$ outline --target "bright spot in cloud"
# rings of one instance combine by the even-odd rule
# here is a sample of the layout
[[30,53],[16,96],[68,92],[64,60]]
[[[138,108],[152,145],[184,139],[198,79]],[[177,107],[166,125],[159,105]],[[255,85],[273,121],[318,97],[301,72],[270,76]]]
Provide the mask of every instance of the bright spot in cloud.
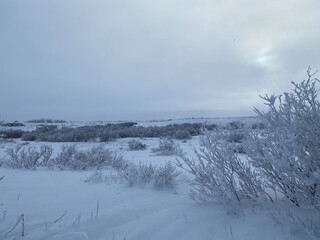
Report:
[[262,64],[266,62],[266,56],[259,56],[257,59],[258,62]]

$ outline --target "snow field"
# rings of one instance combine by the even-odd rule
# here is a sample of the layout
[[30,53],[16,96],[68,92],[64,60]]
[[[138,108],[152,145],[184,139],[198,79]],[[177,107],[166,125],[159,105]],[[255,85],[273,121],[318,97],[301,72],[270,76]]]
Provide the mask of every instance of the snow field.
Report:
[[[173,189],[155,189],[152,185],[130,187],[126,184],[112,183],[89,184],[82,181],[87,177],[94,171],[67,171],[40,169],[35,171],[0,168],[0,176],[6,176],[0,183],[0,240],[14,226],[19,216],[23,213],[25,217],[25,235],[22,239],[35,239],[64,240],[82,239],[103,240],[107,239],[146,240],[152,239],[211,240],[254,240],[258,239],[267,240],[285,240],[306,239],[298,234],[293,232],[286,226],[276,223],[266,212],[259,209],[255,209],[243,216],[226,215],[224,208],[218,205],[200,205],[189,198],[190,185],[182,177]],[[176,156],[157,156],[150,150],[158,146],[158,139],[136,139],[147,145],[147,149],[142,151],[128,151],[127,142],[132,139],[120,139],[116,141],[107,143],[106,148],[121,151],[126,160],[136,163],[143,162],[161,166],[167,161],[176,162]],[[198,137],[194,137],[186,142],[178,141],[181,147],[188,155],[193,154],[193,149],[198,147]],[[53,145],[55,155],[59,151],[62,144],[74,144],[72,143],[41,143],[31,142],[27,146],[38,146],[42,144]],[[21,229],[20,223],[5,239],[20,239]],[[98,143],[77,143],[78,149],[86,149]],[[13,146],[15,143],[6,143],[4,148],[0,148],[0,157],[4,156],[6,147]],[[53,222],[60,217],[67,211],[63,218],[56,223]],[[99,202],[98,214],[96,217],[98,200]],[[109,169],[102,172],[108,173]]]

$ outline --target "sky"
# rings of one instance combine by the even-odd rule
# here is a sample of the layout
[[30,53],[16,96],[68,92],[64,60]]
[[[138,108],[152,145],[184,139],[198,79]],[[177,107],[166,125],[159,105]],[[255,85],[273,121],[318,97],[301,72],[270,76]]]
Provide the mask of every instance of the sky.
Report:
[[291,89],[291,81],[298,82],[306,78],[306,70],[309,65],[315,70],[320,69],[320,0],[163,0],[159,1],[137,0],[0,0],[0,110],[1,120],[26,120],[42,118],[73,120],[132,120],[192,117],[218,117],[254,115],[253,107],[263,108],[263,102],[258,96],[267,93],[280,94]]

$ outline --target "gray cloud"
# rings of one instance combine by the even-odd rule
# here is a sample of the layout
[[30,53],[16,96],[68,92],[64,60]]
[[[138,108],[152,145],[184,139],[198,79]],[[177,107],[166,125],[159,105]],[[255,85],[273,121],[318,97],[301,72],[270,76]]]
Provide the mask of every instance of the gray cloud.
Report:
[[293,0],[265,1],[244,0],[240,1],[172,0],[154,1],[141,0],[133,1],[99,0],[39,1],[5,0],[0,2],[0,113],[4,119],[26,119],[43,117],[73,119],[124,119],[190,116],[205,114],[218,116],[235,115],[251,115],[253,106],[262,106],[258,95],[268,92],[280,93],[290,87],[290,80],[298,81],[304,78],[307,65],[320,69],[319,51],[320,30],[320,2],[316,0],[304,1]]

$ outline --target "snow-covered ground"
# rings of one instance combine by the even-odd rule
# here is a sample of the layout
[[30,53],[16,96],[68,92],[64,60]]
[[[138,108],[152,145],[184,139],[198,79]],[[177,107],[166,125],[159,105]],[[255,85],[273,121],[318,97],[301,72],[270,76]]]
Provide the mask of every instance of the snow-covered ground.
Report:
[[[258,212],[238,217],[226,215],[224,209],[219,206],[202,206],[189,199],[188,195],[189,187],[187,183],[181,182],[173,189],[156,190],[150,186],[143,187],[129,187],[123,184],[96,184],[86,183],[82,181],[88,172],[52,171],[47,170],[29,171],[23,170],[1,169],[1,174],[5,175],[5,179],[0,183],[1,199],[1,212],[6,211],[6,217],[2,221],[0,226],[1,236],[13,227],[19,216],[24,212],[25,220],[25,239],[59,239],[63,240],[74,239],[130,239],[134,240],[153,239],[208,239],[242,240],[271,239],[275,240],[292,239],[301,239],[286,227],[277,224],[263,212]],[[20,224],[6,239],[12,239],[21,233]],[[63,218],[55,224],[49,226],[66,211],[68,211]],[[80,222],[74,223],[78,216],[80,216]],[[98,215],[96,216],[98,200],[99,204]]]
[[[100,240],[113,239],[140,240],[159,239],[168,240],[172,239],[195,240],[255,240],[259,239],[272,240],[306,239],[289,228],[274,221],[264,210],[256,209],[241,216],[227,215],[223,207],[218,205],[200,205],[189,198],[190,187],[186,177],[180,178],[174,188],[168,189],[156,189],[152,186],[136,186],[130,187],[124,183],[89,183],[82,181],[94,171],[66,171],[42,169],[35,170],[22,170],[10,169],[1,167],[0,176],[6,176],[0,183],[0,239],[4,238],[6,233],[14,227],[19,217],[24,213],[25,237],[21,237],[21,223],[11,232],[4,239],[20,239],[78,240],[85,239]],[[130,139],[120,139],[106,144],[107,148],[121,152],[126,160],[134,163],[145,162],[160,165],[167,161],[176,162],[176,156],[157,156],[150,149],[157,147],[159,139],[153,138],[138,139],[147,146],[147,150],[137,151],[129,151],[127,146]],[[185,141],[177,141],[185,152],[190,156],[194,154],[193,149],[199,146],[198,137]],[[31,142],[25,146],[38,146],[45,144],[53,146],[54,154],[58,152],[62,144],[74,144],[72,143],[51,143]],[[0,144],[0,158],[4,158],[6,148],[15,146],[19,141]],[[101,143],[77,143],[78,149],[87,149],[92,146]],[[65,213],[63,217],[55,223],[54,222]]]

